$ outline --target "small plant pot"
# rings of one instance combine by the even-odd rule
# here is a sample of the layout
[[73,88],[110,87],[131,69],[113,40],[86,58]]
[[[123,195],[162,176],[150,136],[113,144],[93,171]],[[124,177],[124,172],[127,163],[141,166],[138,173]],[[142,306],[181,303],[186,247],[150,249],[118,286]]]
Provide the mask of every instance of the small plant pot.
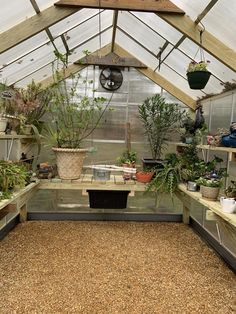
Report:
[[111,190],[87,190],[89,197],[90,208],[94,208],[115,209],[123,209],[127,207],[127,201],[128,195],[131,191],[117,190],[119,191]]
[[211,72],[207,71],[196,71],[192,72],[188,72],[187,74],[187,77],[190,89],[194,89],[197,90],[205,88],[206,85],[211,75]]
[[99,181],[106,181],[110,180],[110,175],[111,171],[109,170],[97,169],[93,169],[93,176],[94,180]]
[[137,181],[142,183],[146,183],[150,182],[154,174],[153,172],[138,171],[136,174],[136,179]]
[[218,197],[220,189],[219,187],[208,187],[201,185],[200,187],[200,191],[202,195],[202,197],[209,200],[216,201]]
[[187,190],[190,191],[194,192],[197,191],[197,186],[196,182],[192,181],[188,181],[187,184]]

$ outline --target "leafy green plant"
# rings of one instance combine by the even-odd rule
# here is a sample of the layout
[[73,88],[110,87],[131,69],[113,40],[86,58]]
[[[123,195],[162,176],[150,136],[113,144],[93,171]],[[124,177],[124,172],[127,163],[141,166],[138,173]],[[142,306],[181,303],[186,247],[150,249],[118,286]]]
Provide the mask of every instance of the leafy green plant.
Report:
[[149,183],[147,187],[147,191],[152,191],[165,193],[169,193],[173,199],[173,195],[177,188],[179,183],[182,181],[181,168],[181,164],[177,155],[175,154],[169,154],[166,159],[167,161],[168,162],[163,165],[163,167],[156,170],[155,175],[151,182]]
[[139,116],[144,127],[145,133],[147,137],[152,155],[152,158],[155,159],[160,158],[167,141],[174,130],[178,129],[182,122],[182,121],[186,119],[187,115],[185,111],[180,109],[178,104],[172,103],[167,103],[165,99],[158,94],[155,95],[144,100],[143,104],[139,105]]
[[125,150],[120,157],[117,158],[117,163],[118,165],[127,164],[135,164],[137,160],[137,153],[138,152],[134,151]]
[[13,192],[15,187],[18,187],[23,188],[25,185],[27,180],[28,174],[28,172],[24,165],[20,165],[12,162],[6,161],[0,161],[0,190],[1,192],[0,199],[9,198],[12,193]]
[[208,187],[221,187],[223,186],[223,182],[222,179],[212,179],[201,177],[197,180],[196,179],[196,183],[201,186],[202,185]]
[[236,181],[231,180],[231,182],[229,186],[224,190],[224,193],[227,198],[236,198]]
[[187,70],[187,72],[204,71],[208,71],[207,68],[207,67],[210,62],[209,60],[205,61],[199,61],[201,62],[191,61],[189,64]]
[[[110,101],[104,106],[102,106],[106,100],[104,97],[90,97],[87,92],[88,87],[94,82],[86,80],[88,79],[83,77],[79,74],[71,74],[66,80],[66,65],[67,59],[63,57],[64,56],[59,53],[55,54],[58,58],[57,62],[62,62],[64,66],[61,73],[56,66],[53,70],[54,83],[51,87],[52,101],[48,111],[52,122],[47,125],[46,132],[46,138],[50,138],[50,145],[61,148],[80,148],[83,141],[86,138],[95,130],[102,118],[108,106]],[[78,87],[83,87],[85,93],[78,93]]]

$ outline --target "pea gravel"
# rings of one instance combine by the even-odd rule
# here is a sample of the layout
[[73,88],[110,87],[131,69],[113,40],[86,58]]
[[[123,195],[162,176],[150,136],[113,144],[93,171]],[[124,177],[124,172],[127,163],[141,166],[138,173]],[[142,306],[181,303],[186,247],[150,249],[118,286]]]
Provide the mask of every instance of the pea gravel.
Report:
[[53,314],[58,313],[109,314],[155,314],[180,313],[223,314],[234,313],[234,302],[236,282],[236,278],[234,274],[214,252],[186,225],[170,223],[110,222],[54,222],[28,221],[17,226],[0,244],[0,314],[27,313]]

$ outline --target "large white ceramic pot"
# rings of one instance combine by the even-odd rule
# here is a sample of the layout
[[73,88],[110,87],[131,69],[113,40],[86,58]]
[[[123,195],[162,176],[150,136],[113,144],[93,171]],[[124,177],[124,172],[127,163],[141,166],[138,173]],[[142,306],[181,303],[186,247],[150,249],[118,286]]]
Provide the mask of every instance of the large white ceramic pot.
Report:
[[79,149],[61,148],[57,148],[53,147],[52,150],[55,152],[56,156],[57,169],[59,177],[62,179],[68,180],[72,180],[79,179],[82,171],[84,158],[85,158],[87,153],[90,150],[86,149]]
[[3,117],[1,117],[0,120],[0,134],[5,134],[5,132],[7,124],[7,119]]
[[234,198],[230,198],[220,197],[220,201],[222,209],[223,212],[232,214],[232,212],[233,214],[236,208],[236,202]]

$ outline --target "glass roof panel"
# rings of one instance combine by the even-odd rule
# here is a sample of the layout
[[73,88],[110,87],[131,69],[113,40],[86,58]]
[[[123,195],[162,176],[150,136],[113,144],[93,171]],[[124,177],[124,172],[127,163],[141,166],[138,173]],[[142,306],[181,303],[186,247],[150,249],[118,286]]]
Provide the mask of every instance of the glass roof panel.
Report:
[[57,0],[36,0],[37,3],[39,8],[41,11],[51,6],[55,3],[59,1]]
[[236,42],[235,38],[236,30],[235,16],[236,8],[236,1],[232,1],[224,0],[220,0],[215,5],[208,13],[202,21],[207,31],[208,31],[224,43],[236,51]]
[[157,67],[158,63],[158,62],[157,58],[156,58],[144,49],[139,45],[132,40],[119,30],[117,30],[116,37],[116,43],[125,49],[136,58],[145,64],[149,67],[153,69]]
[[135,18],[138,22],[138,19],[141,19],[142,21],[153,29],[173,44],[177,43],[180,38],[182,37],[182,33],[181,33],[173,27],[164,21],[155,14],[154,13],[138,12],[132,12],[130,13],[137,18]]
[[[205,51],[204,50],[204,55],[205,59],[210,61],[208,68],[210,72],[211,72],[221,80],[225,82],[235,80],[236,78],[235,72],[230,69],[223,64],[211,55]],[[200,61],[200,57],[199,46],[194,43],[188,39],[185,39],[181,45],[180,44],[179,48],[186,53],[193,59],[196,61]],[[182,63],[182,59],[178,61]],[[185,64],[185,69],[187,66],[187,64]]]
[[[10,85],[21,79],[45,65],[54,60],[55,57],[54,52],[54,46],[50,43],[43,46],[24,57],[18,61],[2,69],[2,79],[6,84]],[[59,38],[54,41],[59,51],[63,53],[65,52],[64,46],[60,38]]]
[[99,10],[91,9],[83,9],[66,18],[50,27],[50,30],[53,36],[56,37],[67,31],[67,30],[72,28],[85,21],[95,15],[98,14]]
[[195,21],[198,16],[205,8],[208,4],[209,4],[210,0],[172,0],[172,2],[178,6],[180,8],[194,21]]
[[38,83],[47,78],[51,76],[52,72],[52,65],[50,64],[42,68],[30,75],[19,81],[15,84],[15,86],[20,87],[25,87],[34,80],[34,81]]
[[165,42],[165,40],[158,35],[156,33],[140,22],[133,16],[130,14],[126,12],[122,12],[118,17],[118,26],[120,27],[131,36],[134,38],[148,49],[154,53],[157,54],[159,50],[159,48],[163,46]]
[[42,45],[49,41],[49,39],[45,31],[42,32],[26,40],[14,47],[1,54],[0,55],[0,68],[4,65],[8,64],[13,61],[24,56],[24,55]]
[[[71,30],[66,33],[66,37],[69,48],[72,49],[77,46],[81,43],[87,40],[93,36],[99,33],[99,19],[97,15],[89,20],[85,23]],[[112,25],[112,16],[111,11],[104,11],[101,15],[101,30],[102,30]]]
[[4,0],[0,0],[0,5],[1,9],[0,16],[0,28],[1,32],[6,30],[14,26],[28,18],[36,14],[29,0],[20,0],[14,1],[14,4],[9,1]]

